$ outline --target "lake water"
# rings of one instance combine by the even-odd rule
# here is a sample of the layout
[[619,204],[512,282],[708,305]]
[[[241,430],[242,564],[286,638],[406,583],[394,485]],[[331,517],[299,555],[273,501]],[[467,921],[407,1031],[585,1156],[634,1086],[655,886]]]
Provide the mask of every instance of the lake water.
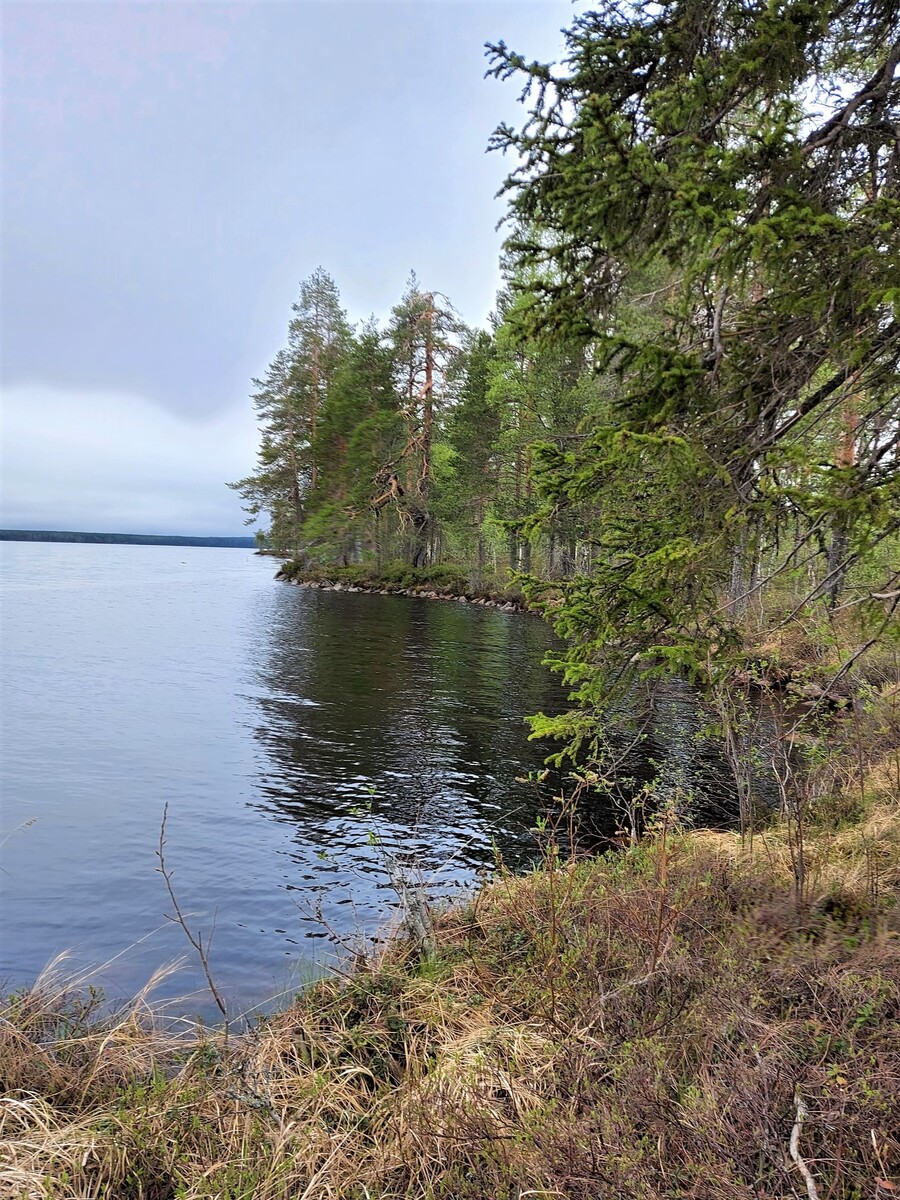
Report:
[[[523,716],[559,702],[553,681],[540,663],[550,635],[540,620],[451,603],[301,590],[273,581],[277,562],[235,549],[2,543],[3,736],[0,981],[12,986],[33,979],[54,954],[71,948],[76,965],[104,964],[98,982],[115,998],[141,987],[154,967],[188,951],[185,935],[165,918],[171,908],[155,855],[163,808],[169,806],[166,855],[179,901],[196,929],[208,933],[215,915],[211,960],[218,982],[238,1008],[306,979],[331,950],[326,933],[372,932],[391,917],[390,855],[418,868],[445,894],[470,882],[499,852],[515,867],[535,851],[530,829],[541,804],[534,788],[516,779],[541,765],[543,751],[528,742]],[[201,986],[196,964],[191,960],[163,994]]]
[[[329,935],[371,934],[390,920],[396,900],[389,875],[398,866],[422,872],[438,895],[454,895],[501,857],[516,868],[537,852],[532,827],[547,802],[521,777],[540,768],[548,748],[527,742],[526,714],[556,709],[564,700],[541,660],[552,635],[539,619],[453,603],[307,590],[274,582],[275,561],[238,549],[2,543],[3,733],[0,985],[29,983],[55,954],[70,949],[75,968],[100,966],[93,978],[113,1000],[134,993],[160,964],[188,954],[185,968],[160,994],[181,995],[202,988],[202,977],[180,929],[165,918],[171,909],[156,855],[162,813],[168,803],[166,859],[180,903],[194,928],[208,936],[215,921],[210,964],[235,1012],[308,980],[334,951]],[[666,699],[644,756],[718,772],[696,748],[697,720],[688,697]],[[185,1007],[214,1016],[208,996],[199,992]]]

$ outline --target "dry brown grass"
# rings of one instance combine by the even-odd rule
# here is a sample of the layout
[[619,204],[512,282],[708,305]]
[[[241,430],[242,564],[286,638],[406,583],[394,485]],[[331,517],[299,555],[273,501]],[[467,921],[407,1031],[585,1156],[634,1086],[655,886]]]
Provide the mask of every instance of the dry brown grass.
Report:
[[[750,660],[759,663],[764,675],[775,681],[786,679],[815,680],[825,684],[849,661],[856,679],[865,679],[874,684],[892,683],[896,687],[900,674],[900,662],[896,639],[887,635],[891,617],[886,603],[860,604],[870,589],[852,588],[842,606],[832,612],[822,599],[803,604],[804,591],[794,586],[770,589],[750,603],[740,623],[740,631]],[[883,619],[888,622],[869,645],[884,610]]]
[[425,963],[403,942],[349,980],[325,980],[304,993],[290,1009],[238,1037],[194,1029],[178,1036],[159,1022],[145,996],[112,1018],[51,975],[7,1002],[0,1025],[3,1096],[0,1106],[0,1195],[21,1198],[136,1200],[315,1200],[380,1198],[613,1197],[781,1198],[806,1194],[803,1180],[787,1153],[799,1093],[809,1111],[799,1147],[824,1199],[884,1198],[900,1187],[900,931],[896,910],[900,833],[897,809],[883,800],[857,829],[828,833],[827,845],[810,844],[821,889],[799,910],[790,885],[790,858],[773,833],[748,844],[725,835],[699,834],[642,846],[614,858],[547,864],[529,877],[497,879],[468,906],[438,918],[438,957]]
[[[895,896],[900,888],[900,802],[900,798],[873,803],[861,819],[835,829],[821,828],[807,841],[808,901],[813,908],[820,907],[830,899],[844,893],[853,899],[866,895],[869,903],[877,903],[880,897]],[[714,855],[717,859],[743,871],[765,874],[773,883],[788,887],[793,877],[793,864],[788,830],[781,824],[773,824],[750,838],[733,833],[700,829],[691,834],[691,844],[701,853]]]

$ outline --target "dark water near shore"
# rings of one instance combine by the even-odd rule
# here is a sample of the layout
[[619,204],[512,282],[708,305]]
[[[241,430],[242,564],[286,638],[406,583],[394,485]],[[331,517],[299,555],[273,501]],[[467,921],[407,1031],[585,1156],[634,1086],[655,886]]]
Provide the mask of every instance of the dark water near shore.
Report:
[[[372,932],[389,919],[394,899],[387,860],[415,865],[441,895],[458,894],[501,854],[508,864],[521,867],[536,854],[532,827],[547,803],[520,777],[539,768],[547,748],[527,742],[526,713],[556,710],[565,700],[541,661],[551,634],[538,619],[455,604],[295,589],[273,581],[274,562],[242,550],[9,543],[3,545],[2,822],[0,984],[15,985],[32,980],[54,954],[71,949],[74,968],[101,965],[94,978],[113,998],[134,993],[157,966],[186,953],[184,935],[165,918],[171,910],[155,854],[164,804],[169,806],[166,855],[181,905],[197,930],[215,929],[211,958],[217,981],[238,1010],[307,980],[331,952],[326,933]],[[719,766],[696,743],[697,718],[688,699],[674,694],[661,701],[659,735],[641,751],[718,780]],[[197,965],[191,960],[162,994],[182,994],[202,985]],[[210,1014],[208,997],[200,995],[186,1006]]]

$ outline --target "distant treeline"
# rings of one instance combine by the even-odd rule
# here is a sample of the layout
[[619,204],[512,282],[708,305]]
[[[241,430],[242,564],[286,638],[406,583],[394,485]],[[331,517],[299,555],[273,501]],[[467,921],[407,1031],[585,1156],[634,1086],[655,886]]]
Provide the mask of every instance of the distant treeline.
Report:
[[104,544],[193,546],[241,548],[253,548],[256,543],[253,537],[211,537],[83,532],[36,530],[0,530],[0,541],[62,542]]

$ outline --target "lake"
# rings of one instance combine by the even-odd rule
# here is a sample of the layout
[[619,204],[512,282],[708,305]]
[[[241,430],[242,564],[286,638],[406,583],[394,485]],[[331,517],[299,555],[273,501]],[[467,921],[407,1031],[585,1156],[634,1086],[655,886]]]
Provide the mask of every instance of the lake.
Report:
[[[2,777],[0,982],[8,987],[31,982],[54,955],[69,949],[71,974],[86,967],[112,1000],[130,996],[165,962],[187,955],[185,969],[162,987],[160,996],[190,995],[182,1010],[216,1015],[182,931],[166,918],[172,912],[156,853],[164,807],[168,805],[166,861],[181,906],[194,930],[210,936],[212,972],[234,1011],[243,1011],[312,978],[336,953],[334,940],[372,935],[389,922],[397,904],[391,873],[420,873],[438,897],[459,895],[500,857],[515,870],[536,857],[535,822],[551,797],[522,779],[541,767],[548,748],[527,741],[526,714],[557,710],[565,699],[542,661],[552,634],[539,618],[447,602],[296,588],[274,581],[275,560],[237,549],[2,543]],[[723,796],[721,764],[700,742],[692,698],[677,689],[661,696],[654,728],[635,765],[639,775],[662,763]],[[616,819],[607,811],[591,817],[608,828]]]
[[[332,951],[328,935],[370,934],[390,919],[395,896],[389,878],[393,860],[423,873],[444,896],[466,886],[500,854],[515,868],[535,853],[531,828],[542,804],[534,786],[519,781],[547,752],[528,742],[524,715],[560,702],[554,682],[540,662],[550,635],[539,619],[450,603],[298,589],[273,581],[276,561],[236,549],[2,543],[3,758],[0,875],[3,915],[0,980],[10,987],[32,980],[54,955],[69,948],[76,967],[101,965],[96,981],[115,999],[139,989],[155,967],[190,951],[182,932],[165,918],[171,909],[155,855],[163,810],[168,803],[166,858],[180,904],[198,931],[215,932],[210,955],[215,977],[237,1009],[306,980]],[[202,983],[194,960],[161,993],[189,992]]]

